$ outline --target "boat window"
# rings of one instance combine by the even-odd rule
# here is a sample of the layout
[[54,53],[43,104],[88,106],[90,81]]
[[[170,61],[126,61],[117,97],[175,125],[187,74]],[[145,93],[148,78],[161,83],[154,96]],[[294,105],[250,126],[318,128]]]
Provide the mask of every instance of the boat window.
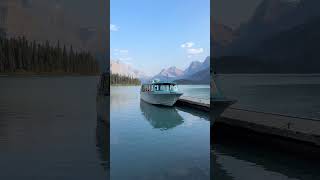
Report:
[[170,91],[177,91],[177,86],[175,84],[171,84],[170,87]]
[[160,88],[161,91],[169,91],[169,86],[167,85],[161,85]]
[[146,90],[146,85],[142,85],[141,90],[143,92],[147,91]]
[[155,91],[159,91],[159,85],[155,85],[154,87]]

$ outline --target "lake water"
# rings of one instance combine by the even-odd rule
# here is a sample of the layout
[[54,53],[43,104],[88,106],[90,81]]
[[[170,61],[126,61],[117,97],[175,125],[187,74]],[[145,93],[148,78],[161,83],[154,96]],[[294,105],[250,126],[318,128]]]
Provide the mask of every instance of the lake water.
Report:
[[168,107],[156,106],[145,103],[140,100],[139,86],[133,86],[127,87],[121,86],[111,87],[111,125],[110,129],[111,161],[111,172],[110,170],[111,179],[120,180],[130,180],[134,179],[145,180],[203,180],[210,179],[210,124],[208,118],[208,114],[201,112],[188,110],[175,107]]
[[180,89],[183,93],[182,97],[189,97],[193,98],[206,100],[210,100],[210,86],[208,85],[179,85],[179,91]]
[[92,179],[99,180],[105,180],[108,176],[108,156],[109,144],[107,134],[107,129],[104,123],[100,122],[101,118],[98,114],[104,114],[100,112],[97,112],[99,104],[106,107],[99,107],[103,111],[109,109],[109,104],[97,103],[96,98],[96,89],[97,77],[30,77],[26,78],[18,77],[0,77],[0,179],[5,180],[52,180]]
[[315,180],[320,179],[319,164],[319,159],[306,158],[302,155],[300,156],[296,154],[289,154],[286,152],[280,152],[277,147],[271,147],[267,145],[256,145],[245,140],[240,140],[232,139],[226,140],[222,138],[221,142],[212,145],[211,165],[212,171],[212,180]]
[[[109,155],[108,128],[104,122],[108,120],[109,112],[111,107],[111,177],[116,180],[127,179],[208,179],[210,164],[209,123],[207,115],[201,112],[178,108],[162,108],[141,103],[139,99],[138,87],[112,87],[110,106],[108,97],[96,97],[96,89],[97,77],[0,77],[0,179],[21,180],[90,179],[108,179],[109,167]],[[279,77],[275,75],[239,76],[229,76],[222,77],[222,87],[226,95],[236,98],[239,102],[235,106],[259,110],[264,110],[301,116],[318,117],[319,105],[319,88],[320,80],[318,75],[283,75]],[[227,142],[223,141],[212,146],[211,158],[212,178],[219,180],[282,179],[290,179],[309,180],[320,179],[318,161],[278,152],[274,147],[262,147],[253,144],[233,141]],[[200,95],[194,89],[204,92],[208,91],[205,86],[188,86],[182,86],[188,95]]]
[[244,75],[239,74],[235,75],[218,75],[217,84],[225,95],[238,101],[233,107],[266,112],[276,113],[294,116],[312,118],[320,120],[320,75],[316,74],[299,75],[295,74],[273,75],[258,74],[250,75],[251,74]]
[[[219,75],[217,81],[218,85],[225,95],[238,100],[234,107],[259,111],[277,113],[303,117],[315,118],[320,119],[320,75]],[[212,145],[211,159],[212,177],[213,180],[285,180],[311,180],[320,179],[319,166],[319,160],[279,151],[277,147],[252,143],[244,139],[238,139],[234,137],[230,139],[221,137],[221,140]]]

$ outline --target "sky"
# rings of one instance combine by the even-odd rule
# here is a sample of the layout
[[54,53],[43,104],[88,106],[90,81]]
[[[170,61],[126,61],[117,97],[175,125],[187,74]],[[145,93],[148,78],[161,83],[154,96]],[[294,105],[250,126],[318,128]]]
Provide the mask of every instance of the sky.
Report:
[[203,61],[206,57],[210,55],[210,0],[118,0],[111,0],[110,3],[110,55],[112,60],[119,60],[131,65],[135,68],[144,72],[148,75],[153,75],[157,74],[164,68],[175,66],[180,69],[184,70],[194,60]]
[[243,23],[247,22],[254,12],[256,8],[262,1],[263,0],[213,0],[211,5],[212,11],[213,19],[219,23],[221,23],[230,27],[235,28],[239,27],[240,24]]

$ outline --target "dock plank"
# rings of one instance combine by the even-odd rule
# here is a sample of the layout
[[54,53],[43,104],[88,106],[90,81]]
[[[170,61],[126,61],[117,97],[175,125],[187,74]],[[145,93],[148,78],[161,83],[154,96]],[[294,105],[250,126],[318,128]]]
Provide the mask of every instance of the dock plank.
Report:
[[303,118],[296,117],[277,114],[268,113],[252,111],[230,107],[223,112],[220,119],[215,120],[218,123],[224,123],[233,126],[244,128],[261,133],[280,136],[306,142],[312,143],[320,147],[320,121],[315,119]]
[[208,112],[210,111],[210,100],[205,100],[196,98],[188,97],[181,97],[176,103],[176,105],[181,106],[186,106],[201,110]]

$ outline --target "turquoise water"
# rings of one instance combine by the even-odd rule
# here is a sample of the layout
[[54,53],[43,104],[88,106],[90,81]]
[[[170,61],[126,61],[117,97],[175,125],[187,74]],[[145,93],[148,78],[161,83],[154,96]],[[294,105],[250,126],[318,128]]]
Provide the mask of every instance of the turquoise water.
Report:
[[184,94],[182,95],[188,97],[192,97],[201,99],[210,100],[210,85],[180,85],[179,88]]
[[203,180],[210,179],[210,125],[208,116],[205,113],[173,107],[154,106],[140,101],[139,93],[140,87],[136,86],[126,87],[118,86],[116,87],[111,87],[111,101],[110,114],[111,120],[110,135],[111,167],[110,171],[111,179],[122,180],[129,180],[133,179],[146,180],[152,179],[155,180],[161,179],[172,180],[193,180],[199,179]]
[[[201,112],[178,108],[171,109],[144,104],[140,104],[138,87],[113,87],[110,107],[108,97],[96,97],[96,89],[97,77],[80,77],[0,77],[0,179],[26,180],[41,179],[108,179],[109,167],[109,155],[108,129],[103,121],[109,119],[109,107],[111,111],[111,176],[115,179],[188,179],[209,179],[210,163],[209,125],[208,116]],[[320,178],[318,160],[306,159],[285,153],[278,152],[278,148],[257,146],[251,143],[238,142],[234,140],[230,142],[220,142],[213,145],[211,167],[213,171],[212,177],[217,180],[232,179],[238,180],[261,179],[291,179],[312,180]],[[234,76],[224,77],[224,89],[226,94],[239,99],[237,107],[253,108],[286,113],[316,117],[319,110],[319,76],[284,75],[279,78],[275,75],[262,75],[255,77],[251,75]],[[186,94],[197,95],[202,93],[194,93],[193,86],[185,86]],[[209,90],[195,85],[204,92]],[[282,103],[271,103],[277,100]]]

